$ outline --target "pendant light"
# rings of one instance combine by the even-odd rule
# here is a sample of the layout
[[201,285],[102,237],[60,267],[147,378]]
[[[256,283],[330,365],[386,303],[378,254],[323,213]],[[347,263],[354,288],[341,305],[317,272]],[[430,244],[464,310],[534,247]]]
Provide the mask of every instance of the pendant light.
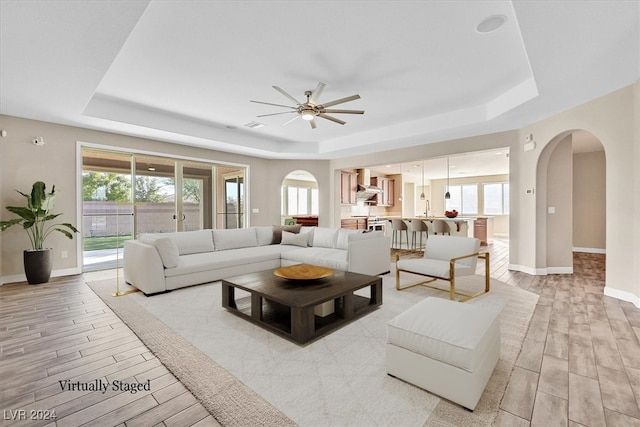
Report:
[[445,194],[445,199],[450,199],[451,197],[449,190],[449,159],[447,156],[447,190]]
[[422,162],[422,191],[420,195],[420,199],[423,200],[427,199],[426,198],[424,191],[424,159]]

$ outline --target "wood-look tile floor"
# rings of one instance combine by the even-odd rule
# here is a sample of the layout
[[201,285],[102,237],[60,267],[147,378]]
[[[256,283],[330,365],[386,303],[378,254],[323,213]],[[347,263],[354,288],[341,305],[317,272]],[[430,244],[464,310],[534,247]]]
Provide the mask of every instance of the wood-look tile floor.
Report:
[[[116,277],[107,271],[51,280],[47,285],[8,284],[0,287],[0,370],[2,377],[0,388],[0,406],[5,410],[1,425],[218,425],[188,391],[160,363],[137,338],[84,283],[87,278]],[[491,277],[539,294],[540,298],[495,423],[499,426],[640,426],[640,310],[631,304],[604,296],[604,255],[575,254],[573,275],[533,276],[508,270],[508,240],[497,240],[486,249],[491,253]],[[150,391],[97,393],[61,390],[60,382],[68,379],[79,382],[123,380],[128,383],[150,381]],[[27,420],[18,422],[9,418],[21,416],[21,408],[29,418],[31,410],[56,411],[56,420]],[[43,417],[45,413],[34,412],[35,416]]]
[[640,427],[640,310],[630,303],[604,296],[605,255],[582,253],[574,253],[574,275],[533,276],[510,271],[506,267],[508,260],[499,255],[507,248],[499,240],[491,251],[496,261],[492,268],[492,277],[538,294],[540,298],[533,316],[519,356],[501,404],[499,414],[494,425],[507,427],[522,426],[617,426]]
[[[80,275],[54,279],[43,285],[7,284],[0,287],[0,406],[3,410],[1,425],[56,426],[192,426],[219,426],[217,422],[195,398],[159,361],[110,309],[86,286],[84,277]],[[104,392],[87,390],[101,385],[105,387]]]

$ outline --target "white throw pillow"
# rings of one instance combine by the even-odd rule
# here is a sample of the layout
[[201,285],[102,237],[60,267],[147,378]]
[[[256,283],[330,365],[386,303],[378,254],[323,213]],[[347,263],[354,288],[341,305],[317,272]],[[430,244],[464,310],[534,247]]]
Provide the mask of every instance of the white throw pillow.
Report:
[[258,246],[255,228],[241,228],[239,229],[225,229],[213,230],[213,239],[216,251],[249,247],[253,247]]
[[179,262],[179,251],[176,245],[170,238],[166,237],[158,237],[153,243],[157,250],[160,256],[163,263],[164,267],[169,268],[173,268],[178,266]]
[[307,233],[300,233],[298,234],[285,231],[282,231],[282,238],[280,244],[285,245],[292,245],[304,247],[308,247],[308,237]]
[[326,228],[318,227],[314,230],[313,241],[313,246],[318,247],[335,248],[337,243],[338,229]]

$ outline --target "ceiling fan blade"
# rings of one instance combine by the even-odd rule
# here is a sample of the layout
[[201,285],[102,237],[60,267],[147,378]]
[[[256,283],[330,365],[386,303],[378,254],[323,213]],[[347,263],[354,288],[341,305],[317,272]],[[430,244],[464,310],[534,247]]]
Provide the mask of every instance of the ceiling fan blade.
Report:
[[297,115],[293,117],[293,118],[282,124],[283,127],[288,125],[288,124],[292,122],[300,117],[301,116]]
[[337,123],[343,125],[346,123],[346,122],[331,116],[327,115],[323,113],[319,113],[318,116]]
[[277,115],[286,114],[297,113],[297,111],[289,111],[285,112],[273,113],[268,114],[258,115],[255,117],[264,117]]
[[316,124],[315,119],[313,119],[309,121],[310,125],[312,129],[316,129]]
[[296,107],[295,107],[279,104],[272,103],[259,101],[251,100],[250,101],[250,102],[268,105],[281,107],[288,108],[296,110],[298,108]]
[[349,102],[358,99],[360,99],[360,96],[356,94],[357,95],[354,95],[336,100],[330,102],[324,103],[323,104],[318,106],[319,107],[324,108],[343,103]]
[[286,97],[292,101],[297,105],[301,105],[301,103],[299,102],[293,97],[282,89],[277,86],[273,86],[273,88],[280,92],[282,94]]
[[330,113],[349,114],[364,114],[364,110],[353,110],[335,109],[323,109],[322,112],[325,113]]
[[311,95],[308,102],[311,104],[316,105],[317,101],[325,86],[325,84],[321,82],[319,82],[316,88]]

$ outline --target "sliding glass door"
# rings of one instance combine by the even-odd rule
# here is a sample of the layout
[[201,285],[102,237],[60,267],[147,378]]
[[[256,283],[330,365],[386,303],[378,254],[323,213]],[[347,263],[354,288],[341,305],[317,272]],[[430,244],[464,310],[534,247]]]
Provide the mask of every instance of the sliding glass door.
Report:
[[[142,233],[159,233],[187,231],[211,228],[238,228],[246,226],[244,212],[244,168],[180,159],[83,148],[83,227],[84,267],[85,271],[116,267],[124,241]],[[219,212],[214,223],[214,212]]]
[[239,169],[225,168],[220,168],[219,173],[223,186],[222,197],[218,205],[219,209],[217,217],[218,227],[227,229],[240,228],[244,227],[245,216],[244,207],[244,171]]

